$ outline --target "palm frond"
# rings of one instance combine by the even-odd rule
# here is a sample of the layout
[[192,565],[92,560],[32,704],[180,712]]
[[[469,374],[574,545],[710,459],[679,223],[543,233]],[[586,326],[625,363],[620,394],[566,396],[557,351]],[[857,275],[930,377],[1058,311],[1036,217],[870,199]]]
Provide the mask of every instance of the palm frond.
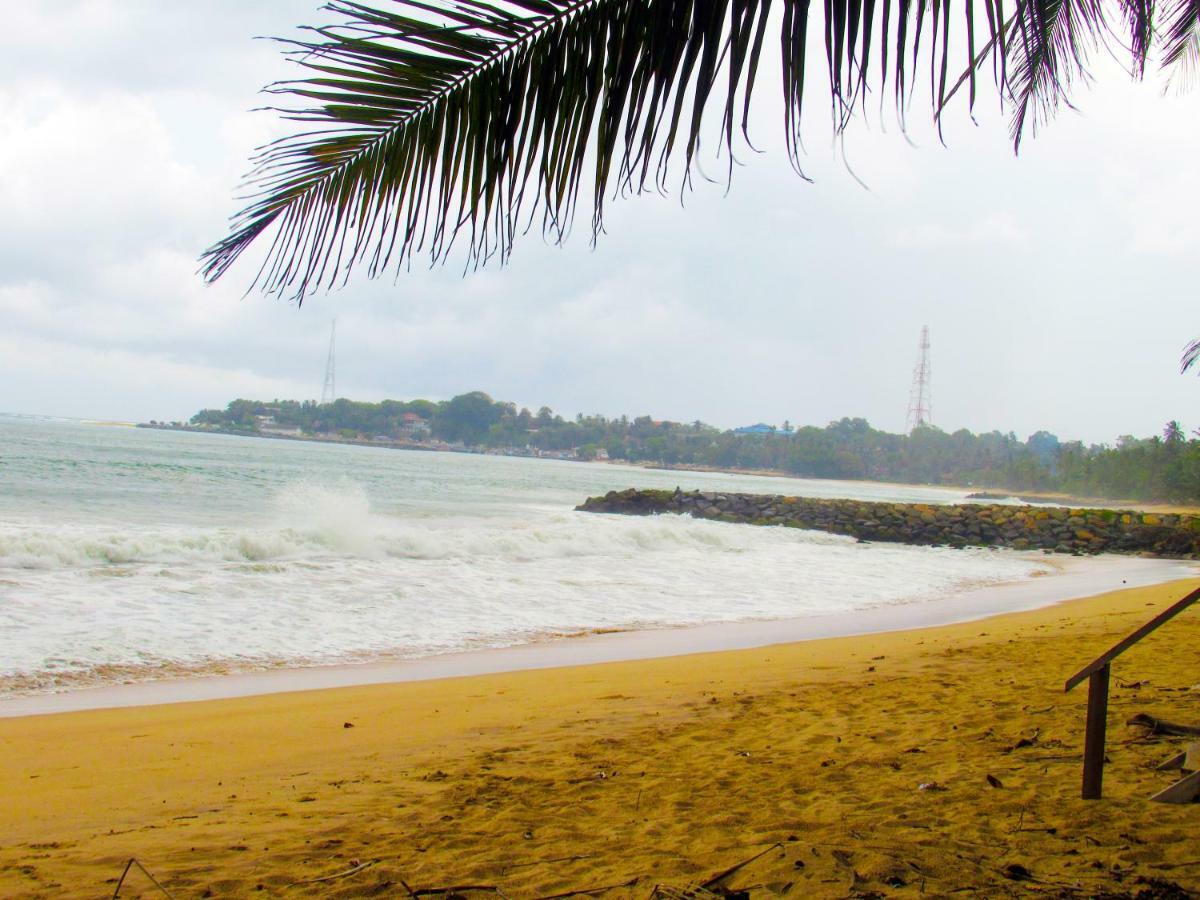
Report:
[[[268,292],[292,291],[300,297],[322,285],[330,286],[362,262],[373,276],[426,248],[432,260],[442,259],[464,231],[470,262],[508,255],[516,235],[528,225],[521,212],[541,210],[543,230],[560,241],[571,224],[581,189],[592,195],[594,231],[601,228],[604,200],[611,185],[632,191],[664,187],[668,159],[678,150],[689,166],[699,146],[702,113],[725,70],[723,140],[731,145],[738,106],[746,114],[771,0],[524,0],[393,3],[386,9],[346,0],[327,5],[345,24],[315,29],[318,40],[290,43],[308,78],[268,88],[314,104],[284,115],[312,129],[262,148],[247,182],[252,201],[234,220],[230,235],[203,254],[203,273],[210,282],[220,277],[254,241],[273,228],[273,241],[255,283]],[[591,153],[595,171],[589,178],[583,170]]]
[[[254,286],[299,298],[344,280],[360,265],[372,276],[409,265],[419,251],[437,263],[460,243],[470,266],[508,257],[516,237],[537,224],[552,242],[565,239],[580,201],[590,201],[593,240],[602,231],[605,202],[615,195],[667,190],[675,172],[685,187],[703,135],[715,135],[732,166],[735,134],[744,134],[770,22],[779,21],[787,152],[799,170],[809,31],[820,17],[835,131],[845,129],[877,86],[881,98],[890,86],[901,121],[911,100],[917,65],[929,59],[929,89],[938,116],[963,83],[969,84],[968,107],[976,100],[976,75],[989,61],[1002,98],[1013,97],[1015,142],[1066,99],[1105,23],[1100,0],[1019,0],[1008,15],[1001,0],[827,0],[814,12],[811,0],[777,0],[783,12],[773,20],[771,0],[335,0],[325,7],[340,23],[306,30],[306,39],[283,42],[304,76],[266,89],[295,103],[280,110],[301,132],[260,148],[247,181],[247,206],[232,219],[230,234],[202,254],[202,272],[209,282],[219,279],[257,240],[268,243]],[[1139,72],[1152,35],[1153,0],[1109,0],[1121,3],[1131,32],[1130,46]],[[1175,0],[1171,51],[1195,38],[1196,0]],[[965,48],[952,47],[952,17],[966,33]],[[720,107],[720,121],[706,131],[708,107]]]
[[1105,26],[1101,0],[1048,0],[1033,2],[1020,3],[1015,29],[1016,34],[1010,41],[1010,57],[1014,110],[1011,127],[1014,146],[1018,148],[1026,132],[1035,134],[1040,124],[1050,118],[1062,103],[1067,102],[1073,84],[1078,78],[1087,76],[1085,62]]
[[1189,343],[1184,350],[1181,359],[1181,374],[1185,373],[1200,361],[1200,339],[1196,339]]
[[1164,39],[1165,43],[1164,64],[1189,81],[1193,81],[1200,73],[1200,0],[1176,0],[1167,16]]
[[1154,37],[1153,31],[1155,14],[1155,0],[1119,0],[1119,5],[1122,9],[1129,34],[1130,51],[1132,62],[1132,73],[1136,79],[1143,77],[1146,62],[1151,51]]

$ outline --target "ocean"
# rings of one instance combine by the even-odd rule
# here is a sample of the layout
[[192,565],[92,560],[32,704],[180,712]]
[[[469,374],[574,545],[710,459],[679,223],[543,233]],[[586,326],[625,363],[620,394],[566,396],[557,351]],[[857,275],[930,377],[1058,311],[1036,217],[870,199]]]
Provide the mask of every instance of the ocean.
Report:
[[849,538],[790,529],[753,527],[676,517],[633,518],[577,513],[572,508],[590,495],[630,486],[739,491],[934,503],[959,502],[964,492],[937,488],[640,469],[616,465],[415,451],[152,430],[0,415],[0,696],[224,672],[419,658],[608,630],[671,628],[709,623],[792,619],[918,603],[987,585],[1029,579],[1052,571],[1044,556],[1026,553],[860,544]]

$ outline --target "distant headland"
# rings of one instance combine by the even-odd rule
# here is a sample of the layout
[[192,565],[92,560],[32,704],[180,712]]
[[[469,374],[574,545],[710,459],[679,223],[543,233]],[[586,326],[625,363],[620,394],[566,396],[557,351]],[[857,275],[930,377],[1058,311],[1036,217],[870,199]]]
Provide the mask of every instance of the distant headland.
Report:
[[386,447],[589,461],[610,461],[662,468],[767,473],[785,476],[975,487],[983,490],[980,499],[995,499],[998,492],[1160,503],[1200,504],[1200,440],[1188,437],[1177,421],[1168,422],[1162,434],[1145,438],[1123,437],[1114,445],[1084,445],[1041,430],[1022,440],[1011,432],[950,432],[924,425],[905,435],[878,430],[861,418],[844,418],[821,427],[759,424],[725,430],[697,421],[686,423],[642,416],[613,418],[597,415],[564,418],[545,406],[534,412],[475,390],[444,401],[386,400],[376,403],[338,399],[332,402],[233,400],[223,409],[203,409],[186,422],[148,422],[142,427]]

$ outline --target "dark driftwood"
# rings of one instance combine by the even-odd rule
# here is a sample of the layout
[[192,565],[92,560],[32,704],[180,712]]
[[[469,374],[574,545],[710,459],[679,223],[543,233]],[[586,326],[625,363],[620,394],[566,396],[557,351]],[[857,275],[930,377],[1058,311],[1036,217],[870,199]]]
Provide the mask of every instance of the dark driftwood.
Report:
[[418,889],[414,890],[405,881],[400,882],[411,897],[415,898],[478,892],[491,893],[504,897],[506,895],[495,885],[455,885],[442,887]]
[[512,864],[507,867],[508,870],[561,862],[566,862],[579,861],[593,858],[594,854],[585,854],[569,855],[545,859],[538,859]]
[[708,891],[716,887],[746,866],[759,859],[776,849],[784,850],[783,844],[777,842],[751,857],[736,864],[714,876],[700,886]]
[[566,892],[538,898],[538,900],[563,900],[566,898],[591,895],[634,886],[640,879],[640,875],[635,877],[623,883],[585,889],[573,890]]
[[1200,736],[1200,726],[1194,726],[1172,723],[1143,713],[1139,713],[1128,720],[1126,724],[1146,727],[1150,734],[1155,734],[1190,737],[1195,736]]

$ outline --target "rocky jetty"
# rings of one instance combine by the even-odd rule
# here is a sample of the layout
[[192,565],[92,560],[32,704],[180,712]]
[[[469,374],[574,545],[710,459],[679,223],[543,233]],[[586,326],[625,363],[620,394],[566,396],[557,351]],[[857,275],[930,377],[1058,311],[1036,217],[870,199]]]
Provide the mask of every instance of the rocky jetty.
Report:
[[1178,558],[1200,558],[1200,517],[1184,515],[1156,515],[1137,511],[975,503],[948,505],[892,503],[717,492],[692,492],[630,489],[588,499],[576,509],[587,512],[644,515],[671,513],[728,522],[781,526],[824,531],[862,540],[949,547],[984,546],[1075,554],[1122,553]]

